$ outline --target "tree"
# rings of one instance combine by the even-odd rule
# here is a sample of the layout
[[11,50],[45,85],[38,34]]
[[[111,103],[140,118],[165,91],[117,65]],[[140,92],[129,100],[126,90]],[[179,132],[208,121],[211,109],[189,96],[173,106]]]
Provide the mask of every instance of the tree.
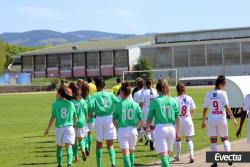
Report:
[[5,51],[6,46],[4,42],[0,40],[0,74],[3,73],[6,60],[6,49]]
[[137,78],[137,77],[141,77],[145,79],[152,79],[152,75],[153,75],[152,71],[149,70],[152,70],[152,67],[149,60],[145,57],[144,56],[140,56],[137,62],[138,63],[134,65],[134,70],[137,71],[143,71],[147,70],[146,72],[134,73],[134,77]]

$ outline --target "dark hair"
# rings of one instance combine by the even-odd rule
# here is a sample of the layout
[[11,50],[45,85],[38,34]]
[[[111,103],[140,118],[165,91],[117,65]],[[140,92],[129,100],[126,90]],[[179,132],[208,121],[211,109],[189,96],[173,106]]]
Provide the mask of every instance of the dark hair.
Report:
[[83,82],[81,86],[82,94],[82,96],[85,100],[89,94],[89,86],[87,82]]
[[105,82],[103,78],[101,77],[97,77],[94,79],[96,87],[99,88],[103,89],[105,86]]
[[73,82],[71,82],[68,87],[71,89],[73,89],[71,88],[77,85]]
[[142,89],[144,85],[144,81],[143,78],[137,78],[137,87],[140,89]]
[[153,80],[152,79],[148,79],[147,78],[146,83],[147,88],[151,88],[153,84]]
[[81,91],[79,87],[79,85],[78,87],[75,83],[71,82],[70,85],[71,86],[70,89],[72,90],[72,94],[73,98],[74,99],[78,100],[81,99]]
[[169,85],[167,81],[164,79],[159,79],[157,84],[156,87],[157,91],[161,93],[163,94],[161,95],[169,95],[170,93]]
[[218,90],[219,86],[219,85],[224,84],[226,84],[226,80],[225,75],[219,75],[216,80],[215,83],[215,88],[217,88]]
[[119,77],[117,77],[116,81],[117,83],[121,83],[121,78]]
[[65,79],[61,79],[60,81],[60,85],[61,87],[64,86],[68,86],[68,81]]
[[87,77],[87,82],[90,83],[91,83],[93,79],[91,77]]
[[123,82],[121,86],[120,91],[124,93],[125,96],[129,96],[131,93],[131,88],[129,83],[127,82]]
[[70,95],[68,91],[67,92],[66,88],[60,87],[58,90],[58,94],[63,98],[68,99],[66,100],[71,100],[72,99],[72,95]]
[[185,93],[185,86],[182,82],[178,82],[177,87],[176,85],[176,90],[178,95],[183,95],[181,94]]
[[77,81],[77,85],[80,86],[81,86],[84,81],[83,79],[78,79]]

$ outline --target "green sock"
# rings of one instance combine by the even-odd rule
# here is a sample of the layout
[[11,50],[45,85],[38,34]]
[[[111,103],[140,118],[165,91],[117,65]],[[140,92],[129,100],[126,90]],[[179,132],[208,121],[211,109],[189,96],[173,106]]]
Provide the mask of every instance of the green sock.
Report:
[[90,150],[91,149],[92,143],[92,135],[91,134],[87,136],[88,140],[88,144]]
[[70,147],[66,148],[67,156],[67,164],[70,165],[72,164],[73,157],[73,153],[71,145]]
[[162,156],[161,159],[162,164],[161,167],[170,167],[169,158],[168,156]]
[[109,152],[109,155],[111,162],[112,165],[116,165],[116,158],[115,155],[116,157],[115,153],[116,154],[114,149],[115,148],[111,147],[108,152]]
[[77,144],[76,141],[74,145],[72,145],[73,151],[73,156],[76,157],[77,157],[78,153],[77,146]]
[[129,155],[131,156],[130,157],[131,167],[134,167],[135,157],[134,153],[133,153]]
[[62,148],[60,147],[61,148],[57,147],[56,153],[57,161],[58,165],[62,165]]
[[131,167],[130,155],[126,155],[128,154],[124,155],[123,156],[123,161],[124,167]]
[[101,166],[102,162],[101,163],[102,155],[102,149],[98,149],[97,147],[96,151],[96,155],[97,167],[101,167],[102,165]]
[[86,137],[84,137],[85,148],[88,149],[89,147],[88,142],[88,138]]
[[81,150],[81,151],[85,152],[85,139],[82,139],[79,143]]

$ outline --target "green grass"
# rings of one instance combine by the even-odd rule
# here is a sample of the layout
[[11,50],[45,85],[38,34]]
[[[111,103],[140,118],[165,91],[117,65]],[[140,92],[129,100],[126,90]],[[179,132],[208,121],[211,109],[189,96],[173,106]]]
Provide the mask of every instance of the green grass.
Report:
[[[30,94],[8,95],[0,95],[0,104],[1,108],[0,113],[0,141],[1,145],[0,154],[0,166],[5,166],[12,167],[21,166],[54,167],[56,166],[55,148],[53,132],[51,128],[50,137],[43,137],[43,133],[49,120],[51,104],[55,98],[55,93],[37,94]],[[194,148],[197,150],[209,146],[209,141],[205,130],[201,130],[202,106],[202,101],[207,91],[212,88],[187,88],[187,94],[191,95],[196,103],[197,107],[197,111],[194,115],[193,121],[194,120],[196,135],[194,138]],[[160,159],[159,158],[156,153],[149,151],[149,149],[142,144],[138,143],[136,150],[136,164],[146,164]],[[95,147],[93,146],[90,158],[85,162],[80,161],[78,164],[73,164],[73,166],[79,166],[92,167],[96,166],[95,161],[95,152],[94,154]],[[231,141],[236,139],[235,135],[236,130],[232,125],[232,121],[229,120],[229,137]],[[122,167],[122,156],[119,152],[119,147],[116,140],[115,142],[115,148],[117,151],[117,161],[118,167]],[[103,165],[105,167],[110,166],[106,146],[104,150]],[[187,152],[185,142],[183,142],[183,153]],[[246,137],[246,125],[243,131],[243,137]],[[64,150],[64,163],[65,164],[66,159]]]

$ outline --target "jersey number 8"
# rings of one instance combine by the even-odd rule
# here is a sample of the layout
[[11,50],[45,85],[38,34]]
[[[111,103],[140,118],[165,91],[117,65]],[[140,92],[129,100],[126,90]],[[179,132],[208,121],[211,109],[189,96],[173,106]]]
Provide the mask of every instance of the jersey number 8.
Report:
[[61,118],[64,119],[67,117],[67,109],[66,108],[62,108],[61,111]]

